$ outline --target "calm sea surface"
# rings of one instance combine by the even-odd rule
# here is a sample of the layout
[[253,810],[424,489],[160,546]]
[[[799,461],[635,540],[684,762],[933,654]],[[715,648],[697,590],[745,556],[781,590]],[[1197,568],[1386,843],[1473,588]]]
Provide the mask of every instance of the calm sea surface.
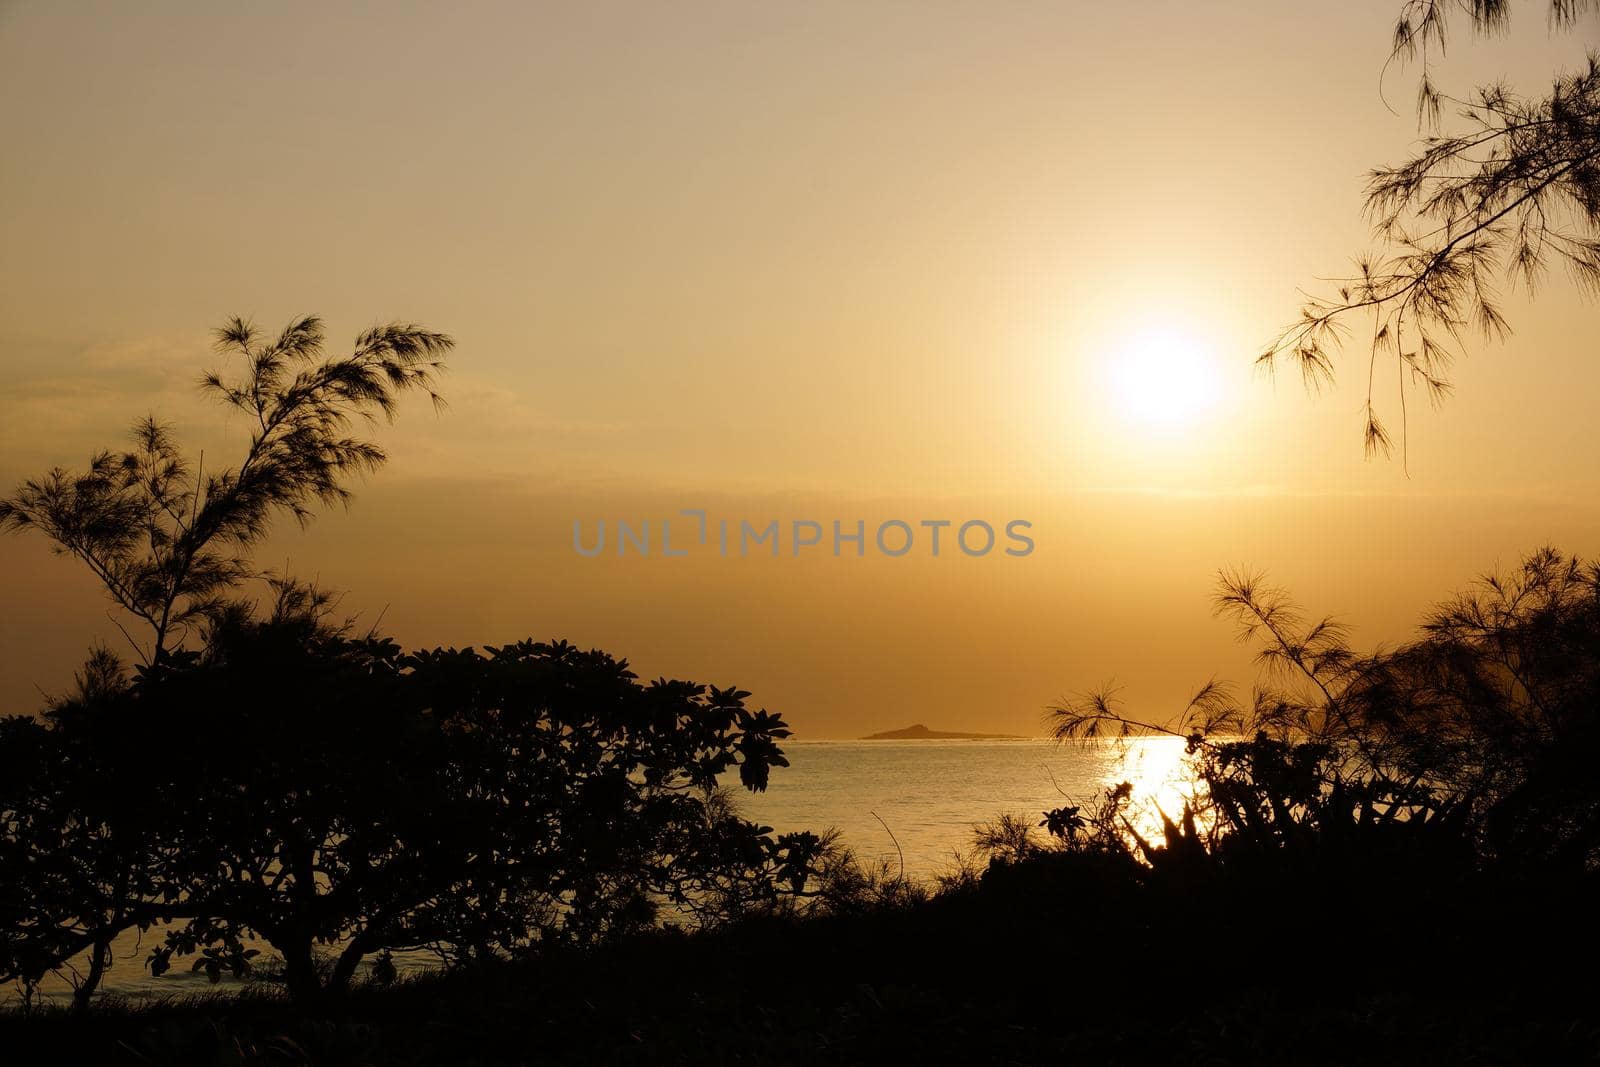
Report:
[[1165,738],[1062,746],[1050,741],[793,741],[784,746],[792,766],[775,770],[767,793],[740,795],[743,814],[781,831],[835,827],[863,861],[887,860],[897,867],[903,851],[906,874],[925,879],[951,866],[952,853],[969,849],[974,825],[1007,812],[1038,822],[1043,811],[1067,804],[1092,804],[1106,788],[1125,780],[1175,814],[1180,806],[1183,741]]
[[[1129,780],[1153,817],[1152,801],[1174,814],[1181,808],[1182,742],[1173,738],[1060,746],[1048,741],[791,741],[784,746],[792,766],[775,770],[768,791],[752,795],[739,790],[742,814],[780,831],[836,829],[864,862],[904,863],[907,875],[926,879],[951,866],[953,853],[969,850],[974,825],[1007,812],[1038,822],[1042,811],[1067,804],[1092,804],[1104,789]],[[152,979],[142,963],[160,936],[152,931],[141,944],[134,933],[121,938],[104,989],[127,996],[162,996],[207,990],[205,978],[185,971],[187,961],[176,961],[173,972]],[[418,953],[396,961],[409,970],[433,964],[433,956]],[[64,983],[42,991],[54,998],[68,993]],[[15,992],[6,990],[0,1000],[10,1000]]]

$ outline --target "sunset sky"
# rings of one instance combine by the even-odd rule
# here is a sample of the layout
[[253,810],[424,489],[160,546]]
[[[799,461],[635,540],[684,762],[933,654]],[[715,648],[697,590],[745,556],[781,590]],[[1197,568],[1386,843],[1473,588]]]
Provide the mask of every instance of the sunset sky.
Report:
[[[1215,672],[1250,683],[1249,657],[1209,608],[1218,567],[1260,568],[1315,610],[1340,614],[1363,644],[1404,640],[1421,611],[1480,573],[1542,544],[1600,554],[1597,307],[1555,273],[1535,298],[1508,296],[1509,341],[1472,347],[1442,408],[1411,398],[1409,464],[1363,458],[1364,352],[1353,347],[1335,390],[1308,397],[1296,376],[1262,379],[1251,362],[1312,289],[1369,245],[1359,200],[1368,168],[1403,158],[1416,139],[1415,69],[1382,71],[1397,0],[1312,4],[1237,0],[1199,4],[782,4],[356,6],[0,3],[0,492],[53,466],[79,466],[149,410],[172,421],[209,467],[238,452],[244,429],[196,394],[214,326],[238,313],[273,331],[302,313],[324,315],[336,347],[378,320],[414,320],[457,338],[443,414],[411,402],[378,434],[391,463],[303,534],[286,521],[257,558],[346,592],[343,607],[413,647],[561,637],[628,657],[640,673],[743,686],[807,737],[846,737],[909,724],[1034,734],[1055,698],[1115,679],[1133,709],[1162,716]],[[1029,557],[883,557],[581,558],[570,546],[573,521],[668,519],[686,507],[734,520],[1030,519],[1037,548]],[[0,711],[28,712],[65,687],[91,641],[121,642],[92,577],[35,535],[0,539]],[[1552,38],[1541,5],[1528,3],[1507,38],[1475,43],[1462,24],[1434,77],[1457,94],[1498,77],[1534,93],[1600,38],[1595,16]],[[1378,401],[1398,424],[1393,386]]]

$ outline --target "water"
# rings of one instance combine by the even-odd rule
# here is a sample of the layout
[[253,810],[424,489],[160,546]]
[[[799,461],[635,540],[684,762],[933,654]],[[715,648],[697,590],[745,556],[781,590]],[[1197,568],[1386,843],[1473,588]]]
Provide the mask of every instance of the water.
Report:
[[[768,791],[754,795],[738,790],[741,813],[780,832],[834,828],[865,863],[885,861],[913,878],[928,879],[953,866],[953,855],[970,850],[974,826],[1003,813],[1017,814],[1036,825],[1044,811],[1065,805],[1092,805],[1107,788],[1125,780],[1135,785],[1136,821],[1158,820],[1155,805],[1175,815],[1182,807],[1184,742],[1173,738],[1062,745],[1042,740],[792,741],[783,746],[792,766],[774,770]],[[132,931],[114,944],[115,961],[102,986],[107,992],[130,997],[170,996],[212,989],[203,975],[188,973],[188,960],[176,960],[170,973],[153,979],[143,961],[161,936],[153,931],[142,938]],[[401,970],[421,970],[437,962],[429,953],[396,954]],[[55,979],[40,992],[53,1001],[70,996],[70,985]],[[10,990],[0,993],[0,1003],[15,995]],[[238,984],[224,979],[223,989]]]
[[886,860],[897,870],[903,853],[906,874],[923,880],[951,867],[953,854],[970,850],[974,825],[1004,813],[1016,814],[1037,825],[1044,811],[1065,805],[1092,806],[1109,786],[1132,781],[1139,803],[1138,821],[1158,820],[1152,802],[1175,815],[1182,808],[1184,743],[1177,738],[1061,745],[1043,740],[793,741],[784,746],[792,766],[775,770],[766,793],[741,795],[741,812],[779,831],[835,828],[861,859],[870,864]]

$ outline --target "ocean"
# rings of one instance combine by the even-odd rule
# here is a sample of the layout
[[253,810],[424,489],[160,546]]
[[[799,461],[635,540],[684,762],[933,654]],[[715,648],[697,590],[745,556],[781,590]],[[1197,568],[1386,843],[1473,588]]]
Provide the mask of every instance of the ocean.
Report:
[[780,831],[835,828],[860,859],[868,863],[888,860],[897,871],[903,857],[905,874],[925,880],[950,867],[954,854],[971,849],[974,825],[1008,812],[1038,823],[1044,811],[1065,805],[1091,806],[1107,788],[1125,780],[1134,784],[1141,822],[1159,821],[1152,802],[1175,815],[1181,810],[1184,742],[1174,737],[1061,744],[1046,740],[791,741],[784,747],[792,766],[775,770],[766,793],[739,793],[742,814]]
[[[1135,819],[1150,828],[1160,820],[1155,806],[1175,815],[1182,808],[1184,744],[1177,738],[1061,744],[1042,740],[790,741],[783,746],[792,766],[774,769],[768,790],[753,795],[737,788],[737,775],[730,776],[742,814],[780,832],[835,829],[865,864],[886,863],[914,878],[927,879],[953,867],[956,854],[970,851],[974,826],[1006,812],[1037,823],[1044,811],[1065,805],[1091,805],[1108,788],[1127,780],[1135,785]],[[154,979],[143,963],[160,934],[127,934],[115,944],[115,961],[102,986],[105,992],[130,997],[156,997],[203,992],[211,988],[203,975],[188,972],[188,960],[175,960],[171,972]],[[436,961],[427,953],[396,954],[401,971],[427,968]],[[52,1001],[70,996],[70,986],[55,979],[40,992]],[[0,1003],[15,998],[15,990],[0,992]]]

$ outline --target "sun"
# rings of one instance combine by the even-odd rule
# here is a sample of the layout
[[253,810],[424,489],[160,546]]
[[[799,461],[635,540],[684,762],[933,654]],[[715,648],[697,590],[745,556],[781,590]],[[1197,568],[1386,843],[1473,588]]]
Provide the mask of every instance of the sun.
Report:
[[1220,394],[1218,369],[1209,347],[1197,334],[1174,327],[1150,327],[1133,336],[1110,352],[1109,390],[1114,407],[1124,421],[1144,429],[1176,431],[1195,425],[1216,406]]

